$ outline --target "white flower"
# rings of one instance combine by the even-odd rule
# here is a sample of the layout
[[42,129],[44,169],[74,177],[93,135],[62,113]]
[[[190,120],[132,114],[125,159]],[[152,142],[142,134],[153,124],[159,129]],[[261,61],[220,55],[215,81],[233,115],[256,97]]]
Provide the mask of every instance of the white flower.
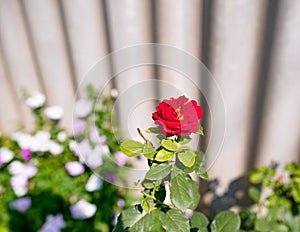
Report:
[[17,142],[20,147],[20,148],[25,149],[29,149],[32,145],[32,136],[29,134],[19,131],[14,133],[13,132],[12,138]]
[[44,104],[46,99],[45,95],[41,94],[43,93],[36,92],[35,93],[31,95],[31,96],[27,98],[25,102],[26,102],[26,103],[30,108],[35,109],[42,107]]
[[11,204],[9,204],[10,208],[11,208],[20,212],[24,212],[28,210],[31,207],[32,203],[31,198],[29,197],[22,197],[24,198],[20,198],[9,203]]
[[70,207],[70,211],[74,219],[86,219],[91,217],[95,214],[97,207],[96,209],[96,205],[89,203],[88,202],[84,200],[80,200],[80,201]]
[[42,228],[38,231],[41,232],[60,232],[61,230],[62,229],[66,227],[66,224],[63,218],[62,214],[57,214],[56,216],[52,215],[48,215],[46,218],[46,221]]
[[101,178],[94,174],[92,174],[89,179],[85,187],[86,191],[91,192],[93,192],[102,188],[103,182],[103,180]]
[[118,90],[116,89],[111,89],[110,93],[113,98],[117,98],[119,94]]
[[45,152],[49,150],[50,142],[50,133],[47,131],[39,131],[32,137],[31,146],[31,151],[36,152]]
[[8,170],[8,172],[12,175],[16,175],[21,173],[24,169],[24,164],[22,162],[15,160],[17,161],[13,161],[10,165],[9,163]]
[[124,200],[123,199],[119,199],[117,202],[118,207],[122,208],[126,207],[124,206],[126,205]]
[[66,163],[65,167],[69,174],[69,175],[73,176],[77,176],[81,174],[85,171],[84,167],[80,162],[74,161],[72,162],[70,162]]
[[45,115],[49,118],[53,120],[60,120],[62,118],[63,114],[63,112],[64,112],[62,107],[58,106],[50,106],[52,107],[47,107],[44,111]]
[[66,132],[62,131],[58,133],[57,136],[58,141],[62,142],[66,141],[67,137],[67,136]]
[[91,112],[93,108],[93,103],[91,101],[82,99],[78,101],[75,104],[74,111],[75,117],[82,118],[84,118],[89,115],[90,111]]
[[7,163],[9,162],[13,159],[14,155],[14,153],[5,147],[1,147],[3,148],[0,148],[0,167],[3,163]]
[[102,165],[103,163],[102,156],[104,152],[103,147],[104,146],[98,145],[93,149],[93,151],[88,154],[87,155],[85,160],[87,165],[91,168],[94,169]]
[[27,188],[28,178],[22,175],[15,175],[10,179],[10,183],[15,194],[19,197],[23,196],[27,193],[28,189]]
[[53,141],[50,141],[49,144],[49,150],[52,155],[57,155],[62,153],[64,149],[63,146],[60,145]]

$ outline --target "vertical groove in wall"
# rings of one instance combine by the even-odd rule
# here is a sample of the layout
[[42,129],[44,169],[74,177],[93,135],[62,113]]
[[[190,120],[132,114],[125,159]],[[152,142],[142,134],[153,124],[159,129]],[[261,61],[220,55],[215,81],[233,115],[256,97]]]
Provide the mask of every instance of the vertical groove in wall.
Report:
[[253,95],[255,98],[253,102],[252,112],[252,118],[249,140],[248,144],[247,165],[248,170],[254,168],[257,159],[258,147],[260,146],[261,130],[264,114],[265,116],[265,100],[268,93],[268,84],[271,80],[270,73],[270,68],[272,53],[274,43],[274,39],[276,35],[276,24],[277,20],[278,12],[280,8],[280,0],[268,0],[265,15],[266,15],[264,28],[260,42],[261,52],[260,56],[261,58],[260,63],[258,67],[256,83]]
[[59,13],[63,30],[64,41],[65,47],[66,45],[66,50],[68,62],[69,67],[71,76],[71,82],[73,86],[73,94],[75,95],[77,88],[77,87],[79,83],[77,83],[75,68],[73,59],[69,34],[68,35],[67,29],[66,18],[64,10],[62,1],[58,1],[58,3]]
[[[106,0],[102,0],[101,2],[102,6],[102,13],[104,17],[104,23],[106,38],[106,45],[108,54],[112,53],[113,52],[111,38],[111,33],[109,28],[110,24],[108,12],[108,8]],[[113,75],[114,73],[114,69],[113,62],[110,56],[109,59],[109,66],[110,74]],[[111,88],[116,88],[116,85],[114,77],[111,77],[111,80],[112,84]]]
[[44,94],[46,94],[46,90],[44,81],[43,80],[42,73],[38,60],[36,49],[34,45],[33,39],[32,32],[30,28],[28,17],[25,8],[24,1],[18,1],[20,5],[21,13],[24,23],[26,33],[27,39],[28,37],[29,48],[32,55],[33,63],[34,67],[38,77],[38,81]]
[[[157,25],[157,21],[156,0],[151,0],[151,20],[152,28],[151,26],[152,32],[152,43],[157,44],[158,42]],[[155,80],[159,80],[159,74],[158,67],[157,65],[153,65],[153,72],[154,78]],[[158,52],[155,46],[152,52],[153,52],[153,58],[154,62],[157,62],[158,60]],[[155,86],[155,95],[158,100],[159,97],[159,86],[158,81]]]
[[[12,81],[11,82],[12,78],[9,68],[8,63],[6,59],[5,52],[0,38],[0,55],[2,55],[3,68],[4,68],[6,82],[8,83],[9,89],[12,94],[13,92],[13,101],[16,107],[15,107],[18,114],[18,115],[22,115],[21,112],[22,114],[20,107],[18,107],[19,105],[18,95],[17,94],[16,89]],[[19,117],[21,118],[19,119],[23,121],[23,117]]]
[[[200,53],[201,61],[209,70],[211,64],[210,59],[210,50],[211,32],[211,28],[213,24],[213,14],[214,0],[203,0],[202,3],[202,23],[201,30],[202,34],[201,55]],[[204,117],[202,120],[202,124],[204,128],[205,128],[208,133],[209,129],[209,108],[207,103],[207,99],[205,99],[202,94],[201,99],[201,105],[206,113],[205,115],[204,113]],[[206,148],[209,140],[209,133],[205,134],[207,135],[201,138],[200,149],[203,150]],[[204,77],[205,75],[200,74],[200,85],[202,86],[209,91],[210,87],[207,82]]]

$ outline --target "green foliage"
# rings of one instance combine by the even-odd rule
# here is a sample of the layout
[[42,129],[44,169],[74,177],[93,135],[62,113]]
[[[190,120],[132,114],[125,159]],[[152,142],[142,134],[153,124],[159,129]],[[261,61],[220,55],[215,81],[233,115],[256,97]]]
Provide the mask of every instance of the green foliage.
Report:
[[211,224],[211,232],[229,232],[238,231],[240,227],[241,221],[240,222],[240,217],[236,214],[232,212],[227,211],[223,211],[223,212],[218,213],[215,218]]
[[259,231],[268,231],[289,232],[300,231],[300,201],[299,197],[300,179],[300,163],[293,163],[287,164],[282,170],[277,170],[276,166],[273,162],[269,167],[265,166],[262,166],[257,169],[250,172],[249,179],[251,183],[255,184],[255,186],[251,186],[248,191],[251,198],[255,204],[251,208],[251,210],[244,209],[240,214],[242,221],[242,229]]
[[[207,179],[208,177],[205,167],[204,153],[200,152],[195,152],[187,145],[192,139],[186,136],[177,136],[167,137],[159,133],[158,127],[153,128],[149,128],[146,132],[155,134],[158,145],[155,149],[154,145],[141,134],[145,144],[129,140],[125,140],[121,145],[121,150],[130,157],[141,154],[148,159],[148,163],[150,168],[142,182],[143,190],[143,198],[140,204],[133,206],[122,212],[118,219],[118,223],[114,231],[161,231],[188,232],[192,231],[209,232],[209,227],[216,232],[234,232],[238,231],[240,224],[240,220],[239,216],[231,212],[223,212],[217,215],[216,219],[210,224],[209,220],[201,213],[195,213],[189,220],[185,215],[186,210],[195,210],[198,205],[200,198],[198,183],[191,178],[190,173],[195,172],[200,178]],[[169,188],[171,203],[166,203],[165,200],[167,193],[166,188]],[[203,129],[201,126],[197,134],[203,134]]]

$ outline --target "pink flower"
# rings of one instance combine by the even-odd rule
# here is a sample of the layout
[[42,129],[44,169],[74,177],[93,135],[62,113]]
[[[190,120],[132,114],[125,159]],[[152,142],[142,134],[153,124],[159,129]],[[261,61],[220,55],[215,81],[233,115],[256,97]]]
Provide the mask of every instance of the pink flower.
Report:
[[23,159],[27,161],[31,159],[32,157],[32,153],[31,155],[30,149],[21,149],[21,155]]
[[78,101],[75,104],[74,112],[75,116],[76,117],[80,118],[84,118],[89,115],[90,111],[91,112],[93,108],[93,103],[91,101],[82,99]]
[[114,154],[116,158],[116,162],[118,166],[124,166],[129,159],[130,158],[123,153],[124,152],[118,151],[114,153]]
[[73,134],[76,136],[81,136],[83,134],[86,127],[86,121],[81,119],[76,119],[74,120],[73,121],[72,127],[73,129]]
[[116,176],[112,173],[108,173],[107,176],[108,181],[111,183],[115,183],[116,181]]
[[65,167],[67,171],[69,174],[69,175],[73,176],[77,176],[81,174],[85,171],[84,167],[80,162],[74,161],[75,162],[70,162],[66,163]]

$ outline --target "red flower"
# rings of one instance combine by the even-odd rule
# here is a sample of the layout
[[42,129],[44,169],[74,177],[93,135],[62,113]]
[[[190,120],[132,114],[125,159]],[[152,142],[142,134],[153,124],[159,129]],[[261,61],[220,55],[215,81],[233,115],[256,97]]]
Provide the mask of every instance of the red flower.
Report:
[[198,103],[194,100],[190,100],[184,96],[181,96],[176,99],[172,98],[168,100],[163,100],[156,108],[157,111],[152,114],[152,118],[159,127],[160,132],[168,137],[173,135],[188,136],[192,133],[199,131],[199,124],[198,120],[203,117],[203,111],[201,107],[196,104]]

